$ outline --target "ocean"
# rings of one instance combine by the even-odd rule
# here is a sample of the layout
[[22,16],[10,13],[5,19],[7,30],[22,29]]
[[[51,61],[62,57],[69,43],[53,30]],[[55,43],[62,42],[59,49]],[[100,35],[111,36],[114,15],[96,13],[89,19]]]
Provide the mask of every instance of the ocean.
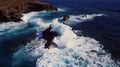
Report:
[[[107,0],[105,1],[97,0],[49,0],[41,0],[39,1],[47,2],[51,3],[54,7],[58,9],[58,11],[54,12],[45,11],[31,12],[23,15],[22,20],[24,20],[17,23],[13,22],[1,23],[0,26],[0,67],[119,67],[120,65],[120,35],[120,1],[118,0]],[[49,25],[53,26],[51,31],[58,32],[56,33],[60,35],[59,36],[54,37],[53,42],[57,43],[57,48],[45,49],[44,46],[46,42],[42,37],[42,32],[47,29]],[[64,23],[60,21],[63,16],[70,16],[70,18],[66,21]]]

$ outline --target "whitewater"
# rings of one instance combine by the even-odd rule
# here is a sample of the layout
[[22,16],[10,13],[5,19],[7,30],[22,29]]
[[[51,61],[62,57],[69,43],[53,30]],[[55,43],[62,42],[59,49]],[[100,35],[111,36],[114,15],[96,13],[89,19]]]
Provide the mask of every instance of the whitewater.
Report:
[[[12,57],[12,66],[14,67],[18,66],[26,61],[31,62],[35,62],[36,66],[37,67],[119,67],[115,61],[111,59],[111,54],[107,52],[103,49],[104,47],[104,46],[94,39],[92,38],[76,35],[79,34],[80,30],[73,30],[71,26],[69,25],[80,23],[85,21],[94,19],[96,17],[104,16],[104,14],[88,14],[86,18],[80,17],[82,15],[70,15],[70,19],[67,21],[63,23],[59,21],[60,17],[52,19],[53,20],[48,21],[42,18],[39,18],[35,16],[39,14],[37,13],[43,13],[42,17],[43,16],[47,16],[43,14],[51,15],[51,12],[43,11],[41,12],[31,12],[27,14],[23,14],[25,15],[20,19],[24,20],[18,23],[12,22],[4,23],[0,24],[0,36],[4,35],[4,37],[2,38],[9,36],[16,36],[23,33],[19,33],[24,29],[28,30],[30,29],[34,29],[37,31],[36,34],[37,35],[35,39],[32,40],[25,45],[21,47],[15,52],[14,53]],[[48,28],[50,24],[52,27],[51,31],[58,32],[56,33],[60,35],[56,37],[54,37],[53,42],[55,42],[56,43],[58,47],[50,47],[50,49],[45,49],[44,46],[46,42],[47,41],[42,38],[42,32]],[[29,26],[30,24],[30,28]]]

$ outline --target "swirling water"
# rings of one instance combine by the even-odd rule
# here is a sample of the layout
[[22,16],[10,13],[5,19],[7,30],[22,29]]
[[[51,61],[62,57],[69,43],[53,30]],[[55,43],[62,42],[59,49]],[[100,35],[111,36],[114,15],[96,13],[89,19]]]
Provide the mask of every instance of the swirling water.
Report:
[[[118,17],[120,17],[119,12],[115,12],[93,9],[84,9],[86,8],[79,10],[77,5],[75,10],[75,8],[71,9],[72,8],[69,8],[74,6],[66,7],[66,2],[63,8],[63,5],[62,8],[58,8],[59,11],[55,12],[49,12],[45,11],[39,12],[31,12],[27,14],[26,14],[20,19],[24,20],[18,23],[12,22],[4,23],[0,24],[0,57],[1,61],[0,62],[0,66],[7,67],[119,67],[119,60],[117,59],[115,60],[112,58],[114,55],[119,57],[119,29],[120,31]],[[47,42],[42,38],[41,32],[48,28],[51,23],[52,27],[52,31],[54,31],[61,35],[56,37],[52,40],[58,45],[58,48],[45,49],[43,45]],[[70,19],[64,23],[62,23],[58,20],[65,15],[69,15]],[[88,17],[82,17],[80,16],[84,14]],[[54,6],[62,6],[58,4]],[[110,51],[108,53],[107,49],[108,50]],[[112,23],[115,22],[117,23]]]

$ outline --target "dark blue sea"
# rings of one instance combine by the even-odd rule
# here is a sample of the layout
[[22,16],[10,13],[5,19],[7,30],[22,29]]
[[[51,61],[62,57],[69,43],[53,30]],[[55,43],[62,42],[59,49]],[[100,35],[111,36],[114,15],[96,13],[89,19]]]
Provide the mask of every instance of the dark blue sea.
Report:
[[[120,65],[120,1],[118,0],[104,0],[106,1],[100,0],[39,0],[41,1],[51,3],[54,7],[58,9],[58,11],[53,12],[47,11],[35,12],[31,12],[26,14],[20,19],[24,20],[17,23],[13,22],[1,23],[0,26],[0,67],[119,67]],[[50,24],[52,27],[52,31],[56,32],[61,35],[54,38],[53,41],[57,44],[58,48],[45,49],[43,45],[47,42],[42,38],[42,32],[49,27]],[[64,23],[60,21],[63,16],[70,16],[70,19],[65,22]]]
[[56,0],[45,0],[45,1],[43,0],[43,2],[49,2],[53,4],[54,6],[59,7],[65,8],[69,8],[69,11],[66,13],[75,14],[91,14],[100,13],[105,14],[108,16],[106,17],[98,17],[97,19],[97,16],[94,20],[85,22],[83,23],[77,24],[79,25],[72,27],[75,29],[81,30],[84,34],[84,36],[86,36],[94,38],[104,45],[106,47],[104,48],[108,50],[115,56],[113,57],[120,58],[120,42],[119,44],[120,40],[120,19],[119,21],[120,15],[120,1],[118,0],[108,0],[104,1],[98,0],[89,0],[91,1],[85,0],[58,0],[54,1]]

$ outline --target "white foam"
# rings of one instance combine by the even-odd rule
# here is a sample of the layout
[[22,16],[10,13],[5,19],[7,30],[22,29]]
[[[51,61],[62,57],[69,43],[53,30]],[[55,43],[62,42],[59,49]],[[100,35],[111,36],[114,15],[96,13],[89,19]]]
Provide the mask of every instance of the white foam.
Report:
[[[40,18],[34,18],[36,19],[31,19],[30,24],[34,25],[35,24],[39,25],[38,28],[40,29],[38,33],[40,33],[44,30],[49,27],[50,23],[52,27],[52,30],[50,30],[56,32],[60,35],[56,37],[52,40],[58,45],[58,48],[45,49],[44,46],[44,44],[47,42],[43,39],[37,39],[33,40],[29,43],[27,43],[27,45],[22,47],[12,55],[14,56],[12,57],[13,61],[12,65],[16,67],[22,63],[22,62],[27,61],[32,62],[36,62],[36,67],[71,67],[100,67],[98,66],[107,67],[118,67],[115,62],[111,59],[111,55],[107,53],[103,50],[103,46],[97,41],[91,38],[82,36],[77,36],[73,31],[71,27],[62,23],[60,23],[59,24],[58,19],[53,20],[53,22],[47,23],[45,23],[46,21]],[[28,22],[32,15],[33,16],[37,14],[37,13],[32,12],[34,13],[29,13],[25,15],[22,18],[22,20],[25,22],[17,23],[12,22],[8,23],[4,23],[0,24],[0,31],[7,29],[22,28],[24,24],[26,26],[28,23]],[[93,19],[94,18],[97,16],[104,16],[101,14],[94,14],[90,15],[86,15],[88,16],[84,18],[82,17],[81,19],[81,15],[77,16],[71,16],[70,21],[80,22]]]
[[29,22],[27,21],[32,17],[30,16],[34,16],[38,14],[40,12],[29,12],[31,13],[22,14],[24,15],[20,18],[25,22]]
[[[7,22],[3,23],[5,22],[1,23],[0,24],[0,31],[5,31],[3,30],[9,29],[22,28],[28,25],[28,23],[35,24],[41,25],[39,24],[41,23],[42,25],[43,21],[39,18],[39,21],[38,18],[34,19],[33,18],[31,22],[28,22],[29,19],[33,16],[39,13],[40,12],[29,12],[31,13],[23,14],[23,17],[21,19],[24,21],[16,22],[9,22],[5,23]],[[31,23],[35,20],[36,20],[35,23]],[[47,25],[46,23],[45,25]],[[40,23],[40,21],[41,21],[41,22]]]
[[84,17],[83,18],[81,14],[80,17],[80,19],[84,21],[87,20],[91,20],[95,18],[96,17],[100,17],[105,15],[103,14],[90,14],[92,15],[87,15]]
[[8,22],[6,23],[1,23],[0,26],[0,31],[6,29],[12,28],[18,26],[25,23],[21,22],[18,23],[14,22]]
[[58,8],[57,10],[61,12],[65,12],[68,8]]
[[72,32],[72,28],[68,26],[58,22],[57,18],[55,21],[54,19],[52,26],[52,30],[50,31],[55,31],[59,33],[60,34],[61,34],[60,36],[56,37],[55,37],[53,41],[57,44],[59,48],[61,48],[63,49],[53,48],[44,53],[42,57],[40,57],[37,61],[37,67],[48,66],[55,67],[57,66],[62,67],[66,66],[65,67],[71,66],[69,67],[82,67],[91,66],[89,67],[94,66],[96,67],[101,66],[105,67],[107,66],[111,66],[111,67],[116,65],[112,59],[111,60],[111,55],[106,53],[102,48],[103,48],[101,44],[99,44],[99,42],[91,38],[80,36],[82,37],[78,37]]
[[2,35],[8,32],[12,32],[13,30],[17,30],[21,28],[21,29],[25,27],[26,23],[22,22],[17,22],[19,23],[13,22],[8,22],[6,23],[1,23],[0,26],[0,35]]
[[[39,57],[43,55],[42,51],[43,53],[45,49],[44,48],[45,41],[43,39],[39,40],[36,38],[37,39],[33,40],[29,43],[27,43],[27,45],[20,48],[20,50],[19,50],[15,53],[14,53],[12,58],[13,60],[13,61],[12,65],[15,66],[20,65],[23,61],[27,61],[32,62],[36,60],[37,56]],[[37,52],[40,51],[39,53]],[[39,45],[38,46],[38,44],[39,44]]]
[[[53,41],[57,44],[59,48],[70,47],[74,46],[74,43],[73,38],[77,37],[76,36],[72,31],[72,28],[68,26],[63,24],[64,23],[59,23],[57,19],[56,18],[53,22],[52,26],[52,30],[50,31],[55,31],[56,32],[60,35],[62,36],[55,37]],[[69,35],[68,36],[68,34],[69,34]]]
[[30,19],[32,19],[32,17],[38,15],[40,13],[45,13],[47,11],[38,11],[34,12],[31,12],[23,14],[24,15],[20,18],[25,22],[29,22]]
[[96,17],[106,16],[103,14],[83,14],[81,15],[70,15],[70,19],[69,20],[64,22],[66,24],[73,24],[83,22],[87,21],[92,20]]
[[107,53],[103,50],[103,46],[97,41],[91,38],[82,36],[77,36],[74,32],[73,34],[72,28],[68,26],[61,23],[60,24],[56,18],[51,25],[52,26],[52,30],[50,31],[54,31],[61,35],[55,37],[53,41],[57,44],[59,48],[44,49],[44,45],[46,42],[47,41],[37,39],[33,40],[24,47],[19,50],[15,53],[14,52],[13,59],[13,65],[16,65],[20,63],[25,60],[33,62],[33,61],[37,60],[36,65],[36,67],[100,67],[98,66],[107,67],[118,67],[115,62],[111,59],[111,55]]

